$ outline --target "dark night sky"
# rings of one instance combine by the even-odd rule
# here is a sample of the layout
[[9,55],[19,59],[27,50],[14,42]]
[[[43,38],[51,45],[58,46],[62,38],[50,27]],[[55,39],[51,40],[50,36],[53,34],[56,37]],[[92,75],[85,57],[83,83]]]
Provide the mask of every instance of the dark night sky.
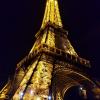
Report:
[[[44,12],[45,0],[4,0],[0,1],[0,86],[5,83],[9,76],[14,72],[16,65],[23,57],[27,55],[31,48],[33,44],[35,39],[34,37],[35,33],[39,30],[42,20]],[[62,19],[64,26],[64,28],[68,30],[69,32],[69,38],[75,49],[79,55],[80,56],[84,58],[89,59],[91,62],[92,67],[90,71],[93,77],[99,80],[100,76],[100,63],[99,59],[100,53],[100,0],[59,0],[60,10]]]

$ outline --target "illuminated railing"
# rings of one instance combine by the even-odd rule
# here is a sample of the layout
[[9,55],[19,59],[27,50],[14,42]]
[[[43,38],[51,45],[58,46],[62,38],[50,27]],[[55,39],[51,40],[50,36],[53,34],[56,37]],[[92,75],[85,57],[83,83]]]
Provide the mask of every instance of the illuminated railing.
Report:
[[20,62],[17,64],[17,69],[21,66],[26,63],[30,60],[31,60],[39,54],[44,52],[44,53],[55,56],[56,58],[56,56],[64,59],[65,60],[69,61],[69,62],[78,64],[88,67],[90,67],[90,62],[89,61],[82,58],[71,55],[67,53],[60,49],[56,48],[50,47],[46,44],[42,44],[40,45],[31,53],[27,56]]

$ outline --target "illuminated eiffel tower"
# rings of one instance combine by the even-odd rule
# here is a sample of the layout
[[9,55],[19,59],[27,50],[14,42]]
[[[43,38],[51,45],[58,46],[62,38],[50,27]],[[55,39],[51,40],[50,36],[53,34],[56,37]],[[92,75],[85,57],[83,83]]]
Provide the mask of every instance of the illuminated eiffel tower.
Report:
[[68,38],[68,31],[66,31],[63,27],[61,19],[57,0],[46,0],[46,5],[45,12],[42,24],[40,30],[36,33],[35,38],[36,36],[36,40],[32,48],[27,56],[21,61],[17,64],[16,71],[13,78],[10,80],[8,82],[0,92],[0,100],[49,100],[63,100],[64,96],[68,89],[69,89],[74,86],[83,86],[80,88],[85,88],[85,92],[83,90],[84,98],[86,98],[86,91],[93,88],[95,84],[84,72],[84,70],[88,69],[90,67],[90,63],[89,61],[79,57],[77,53],[75,51]]

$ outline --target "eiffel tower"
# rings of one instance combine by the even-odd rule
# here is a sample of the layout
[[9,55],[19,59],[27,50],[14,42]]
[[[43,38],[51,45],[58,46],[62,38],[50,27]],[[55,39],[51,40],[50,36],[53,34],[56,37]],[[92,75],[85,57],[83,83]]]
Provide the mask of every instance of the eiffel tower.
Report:
[[63,27],[58,5],[58,1],[56,0],[46,0],[46,4],[44,16],[40,30],[36,33],[35,38],[36,36],[36,40],[33,46],[28,55],[17,64],[16,70],[13,78],[11,78],[0,92],[0,100],[63,100],[65,94],[71,87],[78,86],[82,88],[84,88],[85,91],[83,91],[84,98],[86,98],[86,91],[88,91],[88,90],[92,91],[92,89],[96,86],[95,82],[91,80],[91,78],[84,71],[90,68],[90,62],[87,60],[78,56],[78,55],[71,44],[68,38],[68,31],[66,31]]

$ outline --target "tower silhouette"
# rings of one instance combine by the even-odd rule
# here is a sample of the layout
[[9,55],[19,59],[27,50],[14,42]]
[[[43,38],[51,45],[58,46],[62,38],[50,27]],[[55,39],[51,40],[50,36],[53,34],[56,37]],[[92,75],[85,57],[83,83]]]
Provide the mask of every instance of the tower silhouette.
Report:
[[63,100],[65,94],[70,88],[74,86],[78,86],[82,91],[82,95],[84,95],[84,99],[88,97],[87,96],[86,91],[91,90],[96,86],[95,82],[91,80],[89,76],[84,71],[90,68],[90,63],[89,61],[78,56],[78,55],[71,44],[68,38],[68,33],[69,32],[64,29],[63,30],[63,25],[61,19],[57,0],[46,0],[46,4],[44,16],[40,30],[36,33],[35,38],[36,36],[36,40],[33,46],[28,55],[17,64],[16,70],[13,78],[8,81],[8,82],[0,92],[0,100],[49,100]]

